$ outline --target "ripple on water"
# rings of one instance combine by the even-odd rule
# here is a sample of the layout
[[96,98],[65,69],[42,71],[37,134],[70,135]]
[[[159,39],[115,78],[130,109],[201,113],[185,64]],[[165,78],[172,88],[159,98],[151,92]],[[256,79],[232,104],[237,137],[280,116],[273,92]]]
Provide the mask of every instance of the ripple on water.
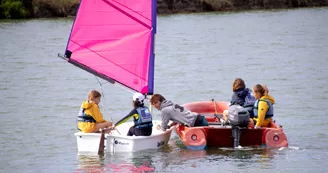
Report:
[[[87,93],[93,89],[102,90],[94,76],[56,57],[58,52],[64,52],[73,19],[56,19],[5,21],[0,21],[1,55],[0,74],[1,82],[0,87],[2,108],[0,112],[2,118],[0,132],[0,166],[6,172],[66,172],[108,171],[117,170],[117,172],[145,170],[151,172],[259,172],[275,170],[277,172],[325,172],[327,150],[327,101],[328,97],[327,38],[327,24],[326,20],[327,8],[323,9],[308,9],[244,12],[186,14],[162,16],[158,17],[158,26],[155,71],[155,92],[163,94],[166,98],[178,103],[212,99],[229,101],[232,93],[231,88],[233,80],[237,77],[243,78],[249,88],[258,83],[268,85],[270,92],[276,99],[275,110],[275,119],[282,124],[289,141],[290,147],[279,150],[254,149],[250,150],[224,150],[216,148],[199,151],[191,151],[186,149],[176,135],[172,135],[172,139],[169,146],[162,150],[120,154],[116,153],[103,157],[77,156],[76,139],[74,135],[76,131],[76,115],[82,100],[87,99]],[[104,95],[101,108],[106,118],[110,115],[116,121],[131,110],[131,93],[114,85],[103,85]],[[155,118],[159,118],[156,113]]]

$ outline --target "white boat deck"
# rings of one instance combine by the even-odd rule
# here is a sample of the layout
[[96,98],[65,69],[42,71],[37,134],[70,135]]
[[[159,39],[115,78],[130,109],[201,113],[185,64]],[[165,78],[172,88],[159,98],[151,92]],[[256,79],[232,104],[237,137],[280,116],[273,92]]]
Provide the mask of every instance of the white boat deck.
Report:
[[[158,130],[155,127],[162,122],[158,120],[153,120],[153,130],[151,136],[127,136],[128,131],[131,126],[133,126],[133,122],[127,122],[120,125],[115,129],[117,130],[112,130],[110,133],[105,135],[105,152],[131,152],[148,149],[155,149],[160,148],[168,143],[173,129],[174,127],[166,131]],[[79,152],[98,152],[98,150],[100,139],[100,133],[88,133],[78,132],[74,134],[77,138],[77,146]]]

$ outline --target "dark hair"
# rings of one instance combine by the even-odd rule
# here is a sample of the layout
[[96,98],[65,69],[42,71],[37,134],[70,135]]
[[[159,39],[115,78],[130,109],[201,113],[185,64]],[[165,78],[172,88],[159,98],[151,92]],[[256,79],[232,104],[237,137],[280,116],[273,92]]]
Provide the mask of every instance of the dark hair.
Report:
[[239,89],[244,89],[246,87],[244,81],[240,78],[236,78],[233,83],[232,88],[233,92],[237,91]]
[[139,101],[138,97],[136,100],[137,101],[133,101],[133,105],[135,108],[139,107],[143,107],[144,105],[144,103]]
[[163,102],[165,100],[166,100],[162,95],[158,94],[155,94],[151,97],[150,102],[152,104],[153,104],[158,101]]

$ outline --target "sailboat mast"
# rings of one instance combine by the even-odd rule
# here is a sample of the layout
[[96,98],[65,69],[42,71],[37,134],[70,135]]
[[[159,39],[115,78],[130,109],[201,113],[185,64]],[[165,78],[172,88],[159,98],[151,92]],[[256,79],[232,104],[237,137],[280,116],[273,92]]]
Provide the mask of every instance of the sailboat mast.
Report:
[[151,14],[152,20],[152,30],[151,39],[152,39],[151,43],[150,54],[149,65],[148,82],[148,95],[152,95],[154,92],[154,76],[155,58],[155,37],[157,30],[157,0],[152,0],[152,11],[151,9],[152,15]]

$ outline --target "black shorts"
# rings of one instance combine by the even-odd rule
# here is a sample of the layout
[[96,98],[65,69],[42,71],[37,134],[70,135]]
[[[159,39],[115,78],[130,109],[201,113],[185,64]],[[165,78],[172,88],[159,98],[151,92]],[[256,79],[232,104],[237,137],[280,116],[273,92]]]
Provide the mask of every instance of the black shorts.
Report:
[[194,127],[199,126],[208,126],[209,125],[205,117],[201,115],[198,115],[195,121],[194,126]]
[[150,136],[152,133],[152,127],[150,127],[139,129],[135,127],[131,127],[129,130],[128,134],[126,135],[129,136],[134,136],[132,135],[139,136]]

